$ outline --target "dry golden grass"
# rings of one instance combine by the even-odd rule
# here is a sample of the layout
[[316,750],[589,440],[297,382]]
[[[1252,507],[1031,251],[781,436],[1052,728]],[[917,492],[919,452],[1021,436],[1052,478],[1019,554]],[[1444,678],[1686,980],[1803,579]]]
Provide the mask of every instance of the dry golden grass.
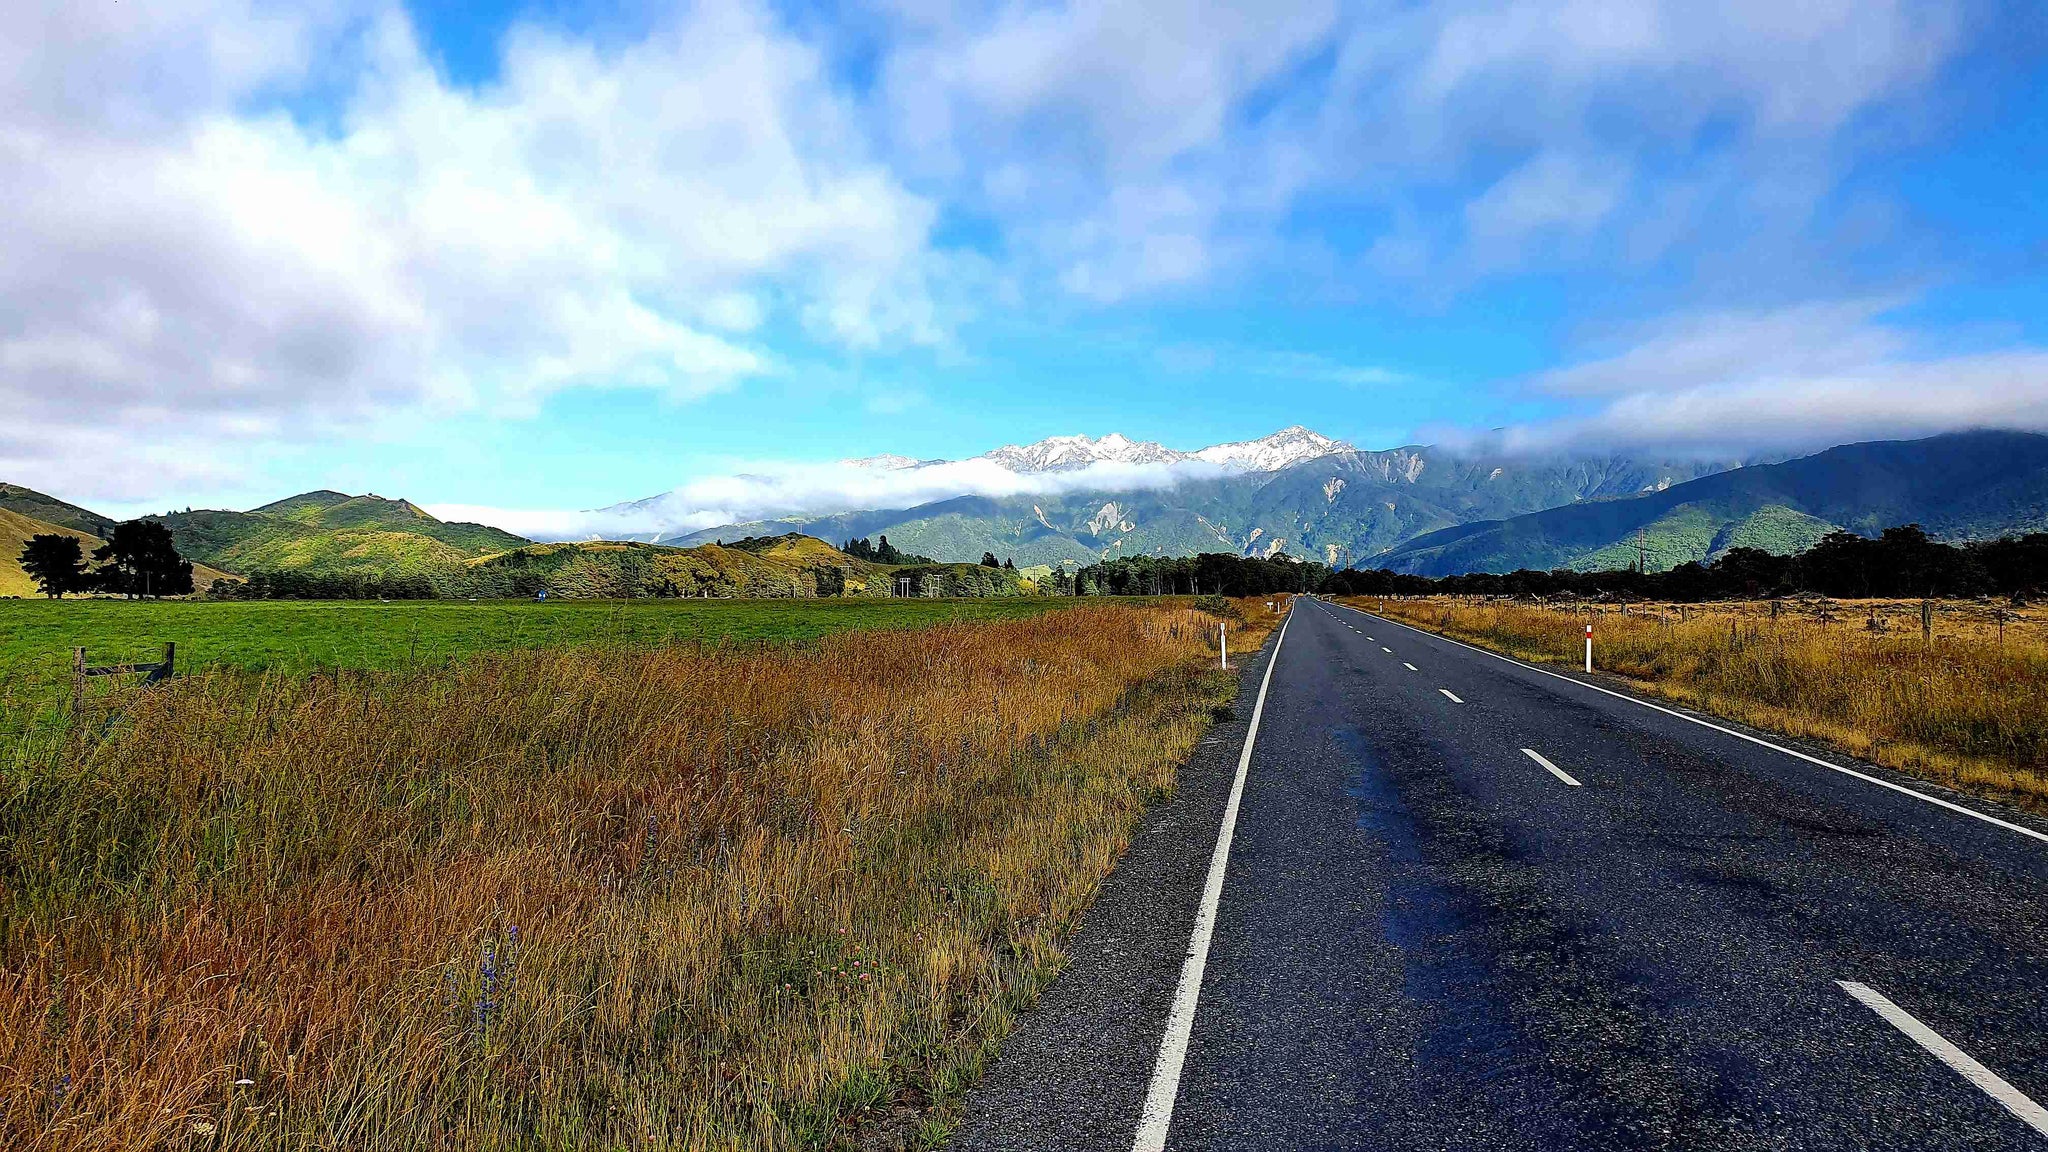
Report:
[[[1231,695],[1234,678],[1212,672],[1215,618],[1180,606],[1108,606],[886,635],[847,633],[797,647],[499,653],[433,672],[346,674],[340,682],[213,672],[148,694],[93,742],[49,732],[21,744],[0,798],[0,1140],[6,1148],[689,1148],[888,1147],[928,1143],[1015,1011],[1060,964],[1059,943],[1124,848],[1129,830]],[[1253,601],[1235,644],[1249,650],[1275,622]]]
[[[1758,727],[1822,741],[1855,755],[1942,784],[2048,812],[2048,714],[2041,705],[2048,688],[2048,615],[1986,603],[1948,602],[1935,605],[1932,643],[1923,639],[1919,601],[1785,601],[1775,617],[1768,602],[1673,605],[1551,605],[1437,598],[1383,601],[1387,616],[1528,660],[1575,664],[1583,660],[1583,628],[1590,618],[1595,625],[1596,668],[1632,680],[1637,688]],[[1383,610],[1376,596],[1351,599],[1360,608]]]

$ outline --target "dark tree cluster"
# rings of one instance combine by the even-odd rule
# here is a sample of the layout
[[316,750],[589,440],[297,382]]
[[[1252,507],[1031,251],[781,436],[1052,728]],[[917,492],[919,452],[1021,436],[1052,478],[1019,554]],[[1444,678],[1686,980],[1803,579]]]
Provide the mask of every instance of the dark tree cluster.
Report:
[[998,568],[1014,571],[1014,566],[1009,558],[998,561],[992,552],[985,552],[980,562],[981,567]]
[[1174,594],[1244,596],[1314,591],[1329,577],[1330,569],[1319,563],[1297,560],[1282,554],[1269,558],[1246,557],[1227,553],[1206,553],[1191,557],[1132,557],[1116,559],[1084,567],[1075,574],[1076,593],[1082,595],[1170,595]]
[[939,562],[928,557],[902,552],[890,543],[885,535],[880,535],[875,543],[864,537],[845,541],[840,550],[850,556],[876,563],[891,565],[934,565]]
[[764,553],[771,548],[792,538],[796,533],[771,536],[750,536],[729,542],[721,540],[713,541],[719,546],[757,554]]
[[135,597],[190,594],[193,590],[192,565],[177,552],[169,529],[156,521],[136,520],[116,524],[105,542],[91,552],[95,567],[87,568],[79,539],[63,534],[40,534],[30,537],[17,559],[21,566],[48,597],[59,598],[68,593],[100,592]]
[[242,584],[218,579],[209,589],[208,598],[227,600],[414,600],[435,598],[439,593],[433,582],[424,576],[391,576],[352,574],[317,574],[288,571],[254,571]]
[[1477,573],[1438,578],[1353,569],[1332,573],[1319,590],[1336,595],[1423,595],[1428,594],[1602,597],[1689,602],[1719,599],[1772,597],[1810,593],[1839,598],[1963,597],[1993,594],[2027,600],[2048,592],[2048,532],[1956,545],[1930,539],[1918,524],[1891,528],[1874,538],[1841,531],[1831,533],[1802,554],[1780,556],[1750,548],[1734,548],[1707,564],[1690,562],[1664,572],[1640,573],[1630,569],[1592,572],[1524,570],[1505,574]]

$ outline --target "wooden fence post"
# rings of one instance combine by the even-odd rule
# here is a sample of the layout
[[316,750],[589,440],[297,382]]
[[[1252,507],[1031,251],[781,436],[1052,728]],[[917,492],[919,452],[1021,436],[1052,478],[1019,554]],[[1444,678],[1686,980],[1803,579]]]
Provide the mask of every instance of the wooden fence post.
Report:
[[82,715],[86,672],[86,648],[75,646],[73,667],[74,677],[73,707],[72,711],[74,719]]

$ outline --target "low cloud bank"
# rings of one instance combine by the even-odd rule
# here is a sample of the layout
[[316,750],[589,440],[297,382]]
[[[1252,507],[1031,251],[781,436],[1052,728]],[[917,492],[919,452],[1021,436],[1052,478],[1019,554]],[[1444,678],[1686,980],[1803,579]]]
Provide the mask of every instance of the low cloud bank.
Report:
[[782,463],[763,464],[743,473],[702,478],[655,497],[602,509],[579,511],[501,508],[451,504],[427,505],[428,512],[443,519],[480,522],[536,539],[561,540],[598,538],[650,540],[730,524],[787,517],[811,517],[856,510],[898,509],[961,496],[1001,497],[1062,494],[1078,491],[1129,491],[1171,488],[1185,481],[1230,476],[1231,470],[1201,461],[1154,464],[1099,463],[1078,470],[1052,473],[1018,473],[981,458],[902,469],[871,468],[842,462],[817,465]]
[[1860,441],[1921,438],[1948,432],[1992,428],[2048,432],[2048,350],[2024,344],[1990,349],[1945,348],[1938,336],[1888,318],[1912,302],[1897,297],[1799,303],[1784,308],[1684,314],[1622,332],[1600,353],[1516,383],[1523,396],[1560,402],[1568,409],[1557,417],[1482,433],[1456,428],[1433,429],[1431,439],[1446,446],[1531,454],[1596,451],[1649,451],[1688,456],[1787,456]]

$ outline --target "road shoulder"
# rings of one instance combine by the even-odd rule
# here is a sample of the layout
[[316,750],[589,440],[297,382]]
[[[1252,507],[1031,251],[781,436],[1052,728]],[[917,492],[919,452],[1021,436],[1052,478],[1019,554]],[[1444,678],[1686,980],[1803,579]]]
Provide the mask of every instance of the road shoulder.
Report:
[[1104,883],[1067,949],[1069,964],[1017,1026],[964,1104],[961,1122],[946,1147],[963,1152],[1083,1152],[1129,1149],[1173,996],[1259,684],[1279,633],[1276,628],[1256,657],[1243,663],[1232,718],[1216,724],[1178,774],[1175,797],[1149,809],[1132,835],[1131,847]]

